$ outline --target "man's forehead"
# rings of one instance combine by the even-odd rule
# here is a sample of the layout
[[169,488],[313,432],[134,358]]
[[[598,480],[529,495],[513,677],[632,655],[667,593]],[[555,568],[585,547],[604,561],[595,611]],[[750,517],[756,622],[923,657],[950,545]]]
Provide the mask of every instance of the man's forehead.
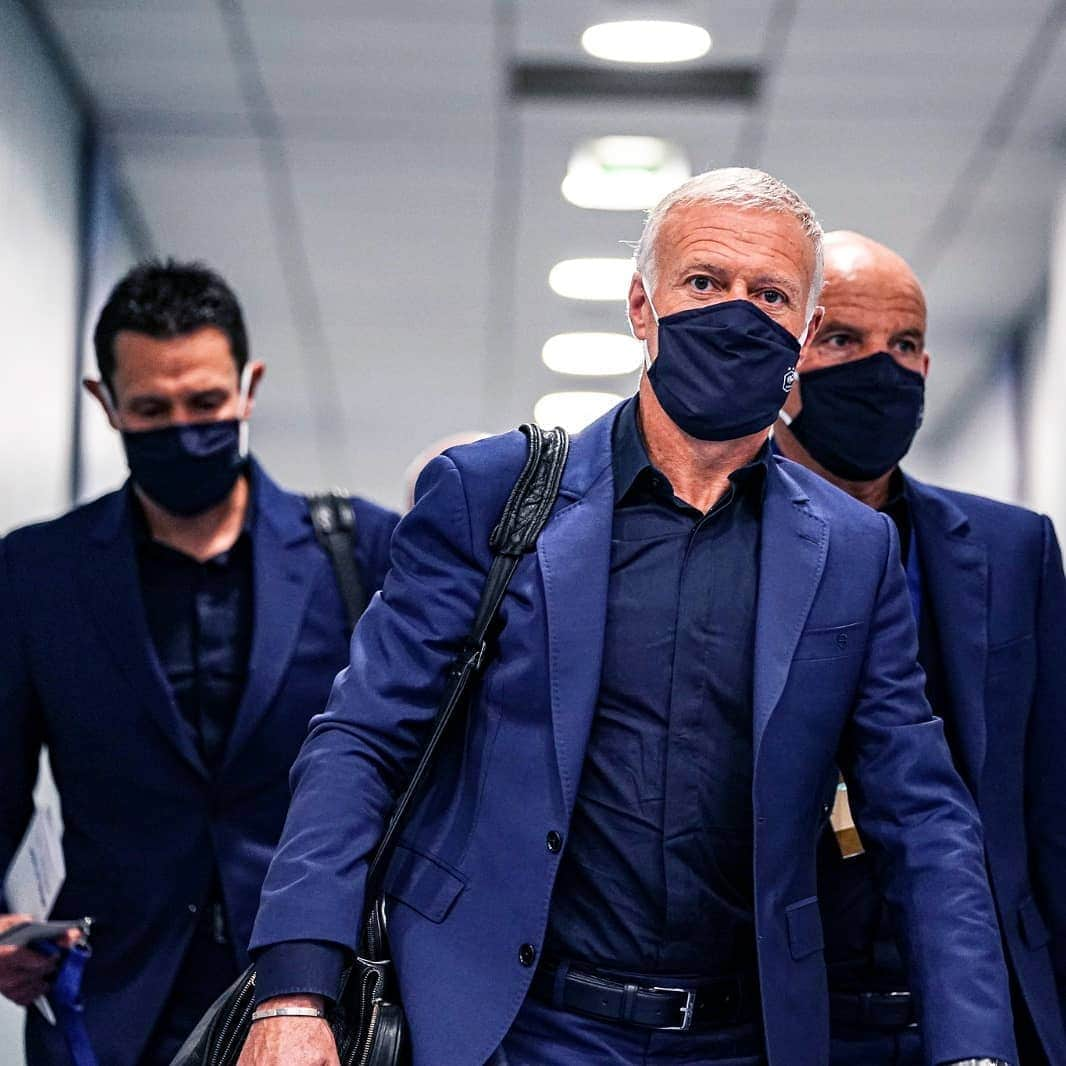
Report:
[[814,251],[810,240],[798,219],[787,212],[757,207],[711,203],[680,204],[665,216],[659,235],[659,254],[688,259],[703,253],[760,263],[775,261],[782,265],[787,262],[809,274],[813,273]]
[[914,278],[894,272],[887,272],[873,268],[844,271],[832,269],[827,266],[826,279],[820,300],[826,311],[826,326],[832,321],[847,324],[848,318],[857,320],[852,324],[868,327],[874,325],[896,331],[909,328],[925,332],[927,315],[924,294]]
[[119,332],[115,342],[115,379],[122,386],[140,389],[149,388],[170,392],[231,387],[239,375],[226,335],[214,328],[207,328],[191,334],[162,339],[130,331]]

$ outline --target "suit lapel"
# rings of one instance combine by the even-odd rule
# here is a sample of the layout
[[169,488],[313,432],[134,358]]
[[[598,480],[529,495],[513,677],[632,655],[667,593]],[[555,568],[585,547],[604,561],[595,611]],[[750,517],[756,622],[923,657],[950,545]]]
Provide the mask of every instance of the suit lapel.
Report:
[[760,557],[755,646],[755,672],[753,689],[754,741],[756,756],[768,722],[781,696],[791,667],[792,659],[822,576],[828,551],[828,523],[812,506],[807,496],[790,477],[779,459],[772,457],[769,464],[761,527]]
[[[251,736],[269,709],[287,670],[300,634],[311,591],[327,563],[317,546],[303,500],[284,492],[270,480],[258,465],[253,463],[251,471],[256,517],[253,529],[253,588],[254,616],[252,642],[247,680],[227,746],[223,766],[227,765]],[[308,715],[323,708],[308,708]]]
[[107,507],[90,532],[88,547],[89,558],[77,568],[79,591],[87,611],[120,671],[127,679],[138,699],[166,737],[193,769],[206,777],[207,770],[200,755],[192,728],[182,717],[163,672],[148,628],[129,518],[129,485],[109,498]]
[[931,602],[951,704],[952,724],[961,748],[957,756],[973,790],[979,787],[986,754],[986,733],[984,689],[988,651],[988,563],[986,546],[973,538],[966,515],[948,499],[923,484],[907,478],[906,487],[923,574],[923,587]]
[[538,540],[537,553],[546,602],[549,686],[555,745],[564,800],[568,811],[573,807],[600,685],[610,563],[610,543],[614,505],[611,460],[611,433],[617,409],[599,419],[573,441],[561,488],[559,506]]

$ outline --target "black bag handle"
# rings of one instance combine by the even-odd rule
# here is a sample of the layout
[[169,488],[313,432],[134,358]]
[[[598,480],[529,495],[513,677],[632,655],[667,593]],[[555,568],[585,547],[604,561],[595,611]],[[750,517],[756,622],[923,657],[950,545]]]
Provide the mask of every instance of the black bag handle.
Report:
[[382,876],[393,851],[400,831],[428,777],[443,737],[460,708],[464,706],[470,687],[485,665],[489,631],[495,621],[506,590],[522,556],[532,550],[556,500],[569,448],[569,439],[565,430],[559,428],[545,432],[536,424],[524,424],[520,428],[527,438],[528,448],[526,463],[513,488],[489,542],[494,554],[470,632],[448,673],[444,692],[431,734],[408,785],[397,802],[368,868],[366,895],[372,923]]
[[336,489],[330,492],[311,495],[306,498],[316,538],[330,558],[342,598],[349,627],[353,631],[368,603],[368,598],[354,559],[354,550],[356,539],[356,521],[350,498],[342,490]]

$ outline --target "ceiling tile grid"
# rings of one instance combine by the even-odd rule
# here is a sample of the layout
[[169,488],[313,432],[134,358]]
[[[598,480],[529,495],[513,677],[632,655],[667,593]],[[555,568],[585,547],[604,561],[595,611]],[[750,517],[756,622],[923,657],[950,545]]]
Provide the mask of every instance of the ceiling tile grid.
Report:
[[[822,0],[525,0],[407,0],[379,9],[340,0],[258,0],[235,5],[246,31],[247,54],[237,54],[219,3],[201,0],[47,0],[59,37],[90,88],[160,250],[208,258],[232,279],[246,305],[253,338],[272,363],[257,418],[257,447],[294,484],[345,482],[399,504],[403,468],[426,441],[463,428],[501,429],[530,415],[538,395],[566,387],[631,390],[634,377],[580,380],[551,372],[540,361],[544,340],[560,330],[625,330],[623,300],[591,303],[560,298],[547,285],[548,270],[563,257],[625,255],[641,229],[641,212],[586,211],[564,202],[559,189],[572,152],[585,139],[615,133],[663,136],[683,147],[694,169],[754,161],[798,188],[829,228],[858,228],[909,255],[928,288],[935,372],[930,385],[929,421],[947,424],[1001,332],[1038,292],[1047,256],[1047,227],[1066,152],[1066,42],[1051,0],[939,5],[917,0],[861,5]],[[510,94],[512,69],[525,63],[569,70],[628,70],[591,58],[579,46],[583,29],[606,18],[686,18],[710,29],[714,48],[690,68],[713,72],[744,63],[763,78],[754,102],[577,98],[531,101]],[[323,416],[346,426],[323,432]]]

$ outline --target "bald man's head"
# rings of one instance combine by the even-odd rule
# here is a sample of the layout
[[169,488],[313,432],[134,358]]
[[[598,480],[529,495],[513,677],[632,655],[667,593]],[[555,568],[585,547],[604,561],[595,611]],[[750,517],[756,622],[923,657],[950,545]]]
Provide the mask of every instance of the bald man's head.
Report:
[[825,314],[817,332],[804,349],[799,366],[799,382],[786,401],[778,440],[783,452],[870,503],[883,497],[894,467],[906,453],[921,422],[924,405],[924,380],[930,360],[925,349],[926,305],[921,286],[907,263],[894,251],[865,236],[849,231],[835,231],[824,237],[825,283],[819,299]]
[[887,247],[861,234],[840,230],[827,234],[824,241],[825,283],[819,302],[825,307],[825,316],[814,343],[810,346],[803,368],[807,372],[844,361],[862,358],[880,351],[886,351],[908,368],[926,374],[928,358],[925,352],[926,308],[924,294],[916,276],[903,258]]

